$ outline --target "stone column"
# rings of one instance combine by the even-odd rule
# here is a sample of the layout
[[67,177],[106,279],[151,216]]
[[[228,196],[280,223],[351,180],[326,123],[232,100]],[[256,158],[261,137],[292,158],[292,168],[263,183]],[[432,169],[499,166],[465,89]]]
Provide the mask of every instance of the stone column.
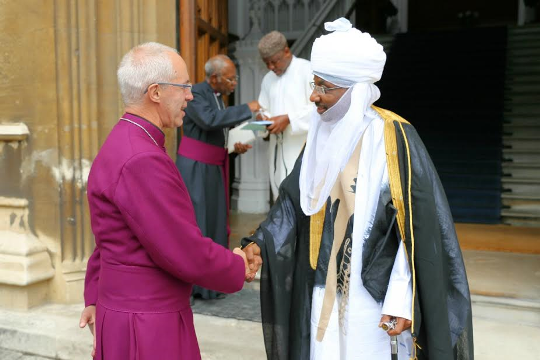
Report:
[[19,123],[0,124],[0,167],[4,172],[1,177],[0,202],[0,306],[13,308],[26,309],[45,301],[48,297],[49,281],[55,274],[47,247],[30,231],[28,200],[22,197],[22,192],[20,186],[20,167],[27,148],[27,139],[29,132],[26,125]]
[[[0,97],[0,124],[28,128],[24,140],[5,142],[0,158],[0,231],[9,231],[9,236],[0,235],[0,283],[10,287],[0,289],[2,298],[21,299],[21,287],[41,288],[33,296],[27,295],[26,307],[46,300],[57,302],[81,302],[87,260],[95,245],[90,225],[86,191],[86,183],[93,159],[123,110],[117,85],[116,70],[122,56],[135,45],[149,41],[155,41],[176,47],[176,1],[118,0],[69,0],[41,1],[37,12],[34,0],[13,1],[0,1]],[[167,131],[167,149],[172,157],[176,149],[174,131]],[[14,149],[23,149],[18,157],[11,156]],[[12,305],[23,304],[21,300],[13,300]]]
[[[231,203],[232,208],[241,212],[252,213],[263,213],[269,211],[269,175],[268,152],[268,143],[258,138],[251,150],[237,158]],[[255,1],[252,5],[250,16],[252,23],[252,27],[246,38],[235,43],[236,50],[234,55],[239,67],[240,82],[235,93],[235,104],[245,103],[258,98],[262,79],[268,71],[260,58],[257,46],[259,40],[262,36],[258,21],[260,17],[259,13],[261,10],[259,2]]]

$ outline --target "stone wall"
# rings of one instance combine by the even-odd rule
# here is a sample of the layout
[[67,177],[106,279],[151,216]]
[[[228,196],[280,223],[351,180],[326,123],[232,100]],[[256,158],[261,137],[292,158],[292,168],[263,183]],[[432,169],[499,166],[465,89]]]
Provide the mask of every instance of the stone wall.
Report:
[[[27,308],[46,301],[61,302],[81,302],[86,262],[92,251],[94,242],[90,227],[86,193],[86,182],[92,161],[110,130],[123,111],[116,80],[116,68],[123,54],[136,44],[148,41],[157,41],[176,48],[176,0],[19,0],[0,2],[0,156],[0,306]],[[167,135],[168,150],[172,157],[176,147],[174,134],[171,130]]]

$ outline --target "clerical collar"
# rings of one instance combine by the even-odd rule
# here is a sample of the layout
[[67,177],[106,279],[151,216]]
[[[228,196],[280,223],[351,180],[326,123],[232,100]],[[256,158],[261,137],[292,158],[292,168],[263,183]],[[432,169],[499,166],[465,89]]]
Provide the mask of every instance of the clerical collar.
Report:
[[221,96],[221,93],[220,93],[216,91],[214,91],[215,96]]
[[350,107],[351,103],[351,96],[353,87],[350,87],[335,104],[321,115],[321,121],[328,123],[336,122],[344,117]]
[[138,115],[132,113],[126,112],[126,114],[128,114],[132,116],[134,116],[142,120],[143,120],[151,125],[161,132],[164,136],[165,135],[163,131],[156,125],[150,121]]
[[148,120],[138,115],[126,112],[122,117],[126,119],[130,122],[134,122],[138,124],[144,128],[151,136],[160,148],[164,149],[165,139],[165,135],[163,131],[157,126]]

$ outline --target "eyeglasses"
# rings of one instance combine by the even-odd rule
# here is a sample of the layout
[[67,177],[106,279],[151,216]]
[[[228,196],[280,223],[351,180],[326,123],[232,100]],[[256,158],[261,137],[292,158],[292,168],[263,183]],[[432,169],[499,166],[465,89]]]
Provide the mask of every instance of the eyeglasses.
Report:
[[224,79],[229,83],[238,83],[239,79],[239,76],[235,76],[232,78],[227,78],[223,77],[219,76]]
[[314,85],[316,84],[314,82],[310,82],[311,89],[315,91],[316,93],[325,95],[327,91],[329,91],[339,89],[343,88],[341,87],[335,87],[329,88],[325,86]]
[[[167,85],[179,87],[183,88],[183,89],[191,92],[192,88],[193,85],[188,83],[184,84],[175,83],[161,82],[159,83],[155,83],[155,84],[160,85]],[[148,91],[148,88],[154,84],[150,84],[146,89],[144,92],[145,95]]]

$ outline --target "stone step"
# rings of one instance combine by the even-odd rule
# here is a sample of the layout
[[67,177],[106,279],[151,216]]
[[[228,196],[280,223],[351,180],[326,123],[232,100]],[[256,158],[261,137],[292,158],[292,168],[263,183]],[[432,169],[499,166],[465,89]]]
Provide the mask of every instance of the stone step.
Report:
[[536,136],[540,136],[540,123],[536,124],[537,123],[521,124],[512,123],[508,124],[506,122],[503,126],[503,135],[511,135],[520,136],[524,133]]
[[[511,128],[507,128],[505,125],[504,129],[504,133],[505,137],[513,137],[520,138],[525,136],[529,136],[540,137],[540,126],[517,127]],[[506,145],[511,145],[505,140],[502,142]]]
[[511,69],[506,69],[504,89],[515,87],[514,84],[519,85],[524,84],[529,85],[531,84],[536,85],[540,80],[540,72],[536,69],[517,69],[519,70]]
[[509,162],[503,162],[502,165],[503,168],[514,169],[524,168],[525,169],[540,169],[540,162],[532,162],[534,163],[526,162],[515,162],[511,161]]
[[524,75],[525,76],[515,77],[507,77],[506,82],[507,85],[537,85],[539,84],[540,76],[536,76],[536,77],[532,76],[528,76]]
[[512,56],[508,59],[507,60],[506,66],[510,68],[517,69],[524,67],[537,66],[540,62],[540,58],[536,56],[525,56],[519,55],[521,56]]
[[516,163],[536,163],[540,162],[540,154],[530,153],[526,152],[522,153],[508,153],[503,151],[503,157],[504,161],[510,161]]
[[515,114],[510,111],[508,111],[502,115],[504,115],[504,122],[507,123],[517,123],[515,124],[524,123],[534,123],[538,121],[540,121],[540,116],[533,114],[528,113],[524,114]]
[[504,116],[505,118],[509,117],[518,116],[522,116],[522,115],[530,117],[540,117],[540,106],[538,105],[526,105],[528,106],[523,105],[525,106],[520,106],[515,108],[507,109],[505,109]]
[[[540,140],[540,136],[539,136],[535,134],[522,134],[524,135],[516,136],[503,136],[503,142],[518,141],[538,141],[539,143],[538,145],[540,145]],[[540,151],[540,146],[538,148]]]
[[501,215],[507,217],[522,218],[526,218],[530,220],[540,221],[540,209],[532,208],[534,209],[522,208],[507,208],[509,209],[504,209],[501,211]]
[[504,184],[525,184],[540,185],[540,179],[530,179],[524,178],[526,179],[520,178],[516,178],[502,177],[500,181]]
[[530,220],[534,220],[540,222],[540,201],[538,200],[524,199],[524,196],[518,199],[512,198],[502,198],[502,202],[503,208],[501,211],[501,216],[513,217],[526,218]]
[[526,66],[522,66],[518,68],[506,66],[506,76],[507,78],[511,78],[523,76],[534,76],[536,79],[540,74],[540,65],[530,65]]
[[502,199],[512,200],[527,201],[536,201],[536,202],[540,201],[540,195],[538,194],[521,194],[507,193],[503,193],[501,196]]
[[524,96],[527,97],[537,97],[540,92],[540,86],[538,86],[538,89],[532,86],[514,85],[505,85],[505,101],[510,100]]
[[540,26],[539,26],[535,24],[527,24],[529,25],[525,25],[513,27],[509,27],[508,30],[508,34],[521,34],[536,33],[540,33]]
[[540,184],[535,184],[515,183],[509,184],[511,183],[503,183],[503,194],[527,197],[534,197],[540,194]]
[[539,220],[535,218],[531,218],[515,216],[501,216],[501,223],[507,225],[518,227],[540,228],[540,220]]
[[[538,100],[534,99],[538,95],[534,94],[521,94],[517,95],[513,94],[507,94],[508,98],[504,100],[505,108],[511,110],[515,108],[522,107],[526,107],[533,108],[538,107]],[[539,111],[538,109],[534,111]]]
[[533,227],[540,227],[540,213],[528,211],[512,209],[505,209],[501,211],[501,219],[503,223],[514,226]]
[[536,151],[540,150],[540,141],[536,138],[527,139],[523,138],[516,138],[504,137],[503,141],[504,147],[509,147],[516,150],[529,151]]
[[507,39],[508,44],[513,46],[517,45],[521,45],[525,44],[530,45],[540,45],[540,34],[536,32],[533,32],[529,33],[509,33]]
[[518,36],[510,37],[508,39],[508,48],[510,49],[529,48],[540,48],[540,39],[538,39],[538,35],[522,35]]
[[540,179],[536,178],[522,178],[503,176],[501,179],[501,185],[503,189],[503,193],[506,194],[519,195],[528,197],[529,196],[537,196],[540,192]]
[[503,224],[540,227],[540,100],[540,32],[540,26],[533,27],[521,27],[509,29],[506,71],[504,114],[503,156],[506,161],[502,164],[503,173],[502,184],[504,191],[501,197],[504,208],[501,212]]
[[525,47],[521,47],[509,48],[507,51],[507,55],[509,59],[510,59],[516,56],[535,56],[540,55],[540,48],[531,48],[527,47],[523,46]]

